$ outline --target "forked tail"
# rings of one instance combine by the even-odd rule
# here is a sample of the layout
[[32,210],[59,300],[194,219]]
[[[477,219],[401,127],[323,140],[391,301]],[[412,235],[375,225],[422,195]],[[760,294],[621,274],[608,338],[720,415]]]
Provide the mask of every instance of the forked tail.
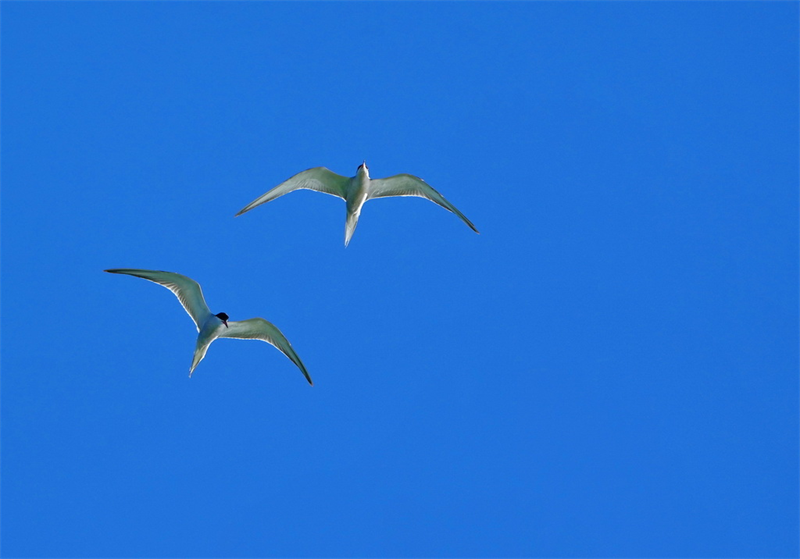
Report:
[[191,367],[189,373],[189,377],[191,378],[193,372],[197,366],[204,358],[208,349],[210,342],[205,343],[199,339],[194,353]]
[[348,212],[346,220],[345,229],[345,242],[344,240],[345,247],[347,247],[352,237],[357,226],[360,214],[360,207],[355,211],[350,211],[350,208],[348,206]]

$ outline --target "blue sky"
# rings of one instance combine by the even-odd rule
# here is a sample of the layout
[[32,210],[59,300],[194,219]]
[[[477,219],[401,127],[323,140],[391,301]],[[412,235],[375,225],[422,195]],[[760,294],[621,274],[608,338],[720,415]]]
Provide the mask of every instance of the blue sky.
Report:
[[[5,557],[786,557],[799,555],[798,534],[798,3],[310,3],[2,2],[2,550]],[[418,198],[368,202],[350,247],[343,247],[344,203],[311,191],[294,193],[233,219],[242,206],[296,172],[319,165],[349,177],[364,159],[375,178],[406,172],[421,176],[466,214],[482,233],[477,236],[449,212]],[[291,363],[267,344],[218,340],[190,379],[187,375],[197,332],[171,293],[144,280],[101,273],[111,267],[162,268],[200,281],[211,309],[239,320],[261,315],[286,333],[316,382],[311,388]]]

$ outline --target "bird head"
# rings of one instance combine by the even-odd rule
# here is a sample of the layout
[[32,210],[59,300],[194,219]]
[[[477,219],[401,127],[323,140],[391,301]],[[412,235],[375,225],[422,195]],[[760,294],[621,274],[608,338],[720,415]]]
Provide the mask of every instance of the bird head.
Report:
[[357,169],[357,174],[359,171],[360,173],[363,167],[363,172],[368,175],[368,168],[366,164],[366,161],[363,161],[361,165],[359,165]]
[[227,321],[229,320],[229,316],[226,313],[222,312],[215,315],[217,317],[222,321],[226,328],[228,327]]

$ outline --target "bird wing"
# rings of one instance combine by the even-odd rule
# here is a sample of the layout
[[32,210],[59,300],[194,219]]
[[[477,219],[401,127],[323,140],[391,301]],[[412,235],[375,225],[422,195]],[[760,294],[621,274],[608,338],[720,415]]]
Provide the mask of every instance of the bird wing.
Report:
[[195,281],[183,275],[171,272],[136,269],[109,269],[104,271],[110,273],[125,274],[149,280],[165,287],[174,293],[185,310],[190,315],[199,331],[211,312],[205,301],[200,285]]
[[368,195],[369,199],[385,197],[400,197],[409,196],[426,198],[457,215],[474,231],[479,232],[469,219],[439,193],[423,180],[415,176],[407,174],[400,174],[382,179],[374,179],[370,181]]
[[228,328],[223,328],[219,337],[246,339],[252,339],[264,341],[274,346],[291,360],[301,371],[312,386],[313,381],[299,357],[289,342],[276,326],[262,318],[253,318],[242,321],[228,321]]
[[350,179],[332,172],[323,166],[306,170],[295,175],[259,197],[239,211],[236,216],[243,214],[257,206],[273,200],[292,191],[303,189],[309,189],[346,199],[346,189]]

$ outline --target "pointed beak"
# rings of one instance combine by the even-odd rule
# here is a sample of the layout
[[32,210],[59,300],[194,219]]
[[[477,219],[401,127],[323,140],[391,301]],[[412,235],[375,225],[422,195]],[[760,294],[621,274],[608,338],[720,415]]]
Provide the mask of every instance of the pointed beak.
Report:
[[228,328],[227,320],[222,320],[226,328]]

